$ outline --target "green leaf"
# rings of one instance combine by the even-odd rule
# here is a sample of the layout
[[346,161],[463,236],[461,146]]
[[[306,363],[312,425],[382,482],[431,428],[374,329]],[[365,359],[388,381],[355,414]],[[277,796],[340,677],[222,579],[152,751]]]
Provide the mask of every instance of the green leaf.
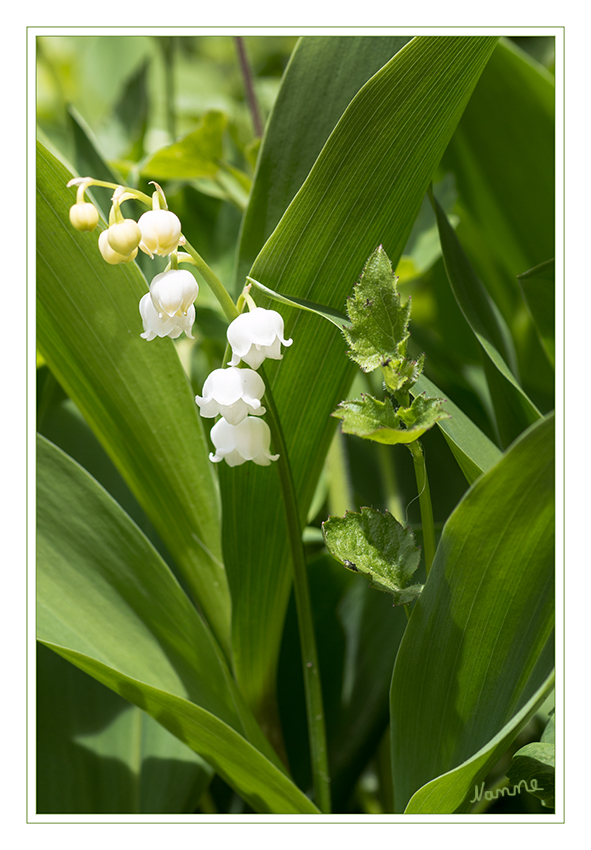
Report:
[[366,372],[372,371],[393,358],[403,359],[401,348],[406,342],[409,336],[410,304],[409,300],[403,305],[396,285],[397,281],[390,262],[383,248],[379,246],[367,261],[363,269],[360,280],[355,285],[353,293],[347,300],[347,311],[352,327],[343,331],[350,348],[349,356]]
[[138,308],[139,299],[147,290],[146,282],[135,264],[112,266],[104,262],[97,249],[97,233],[79,233],[69,225],[68,212],[74,196],[65,186],[71,174],[40,145],[38,149],[37,236],[37,343],[53,374],[81,411],[165,543],[221,643],[228,649],[230,605],[226,576],[221,563],[218,497],[201,420],[197,413],[192,392],[171,340],[161,339],[148,343],[140,337],[142,326]]
[[361,401],[343,401],[332,415],[342,420],[342,432],[352,434],[384,444],[406,444],[415,441],[440,420],[450,416],[440,408],[445,400],[440,398],[427,398],[422,395],[416,397],[408,408],[399,407],[396,411],[389,397],[384,402],[377,400],[371,396],[363,394]]
[[[492,38],[420,37],[412,40],[366,83],[346,109],[305,181],[249,271],[251,277],[277,292],[341,311],[366,259],[380,243],[395,264],[405,245],[433,173],[496,41]],[[223,535],[225,562],[232,593],[233,644],[237,678],[251,705],[267,703],[273,691],[277,659],[290,583],[290,564],[281,494],[276,469],[220,469],[224,527],[233,531]],[[286,332],[295,341],[281,361],[265,368],[284,434],[300,510],[303,525],[335,426],[329,415],[347,392],[354,373],[340,333],[329,323],[306,312],[279,307],[286,320]],[[282,137],[270,132],[264,143],[247,217],[260,215],[258,226],[264,232],[267,220],[266,198],[257,189],[258,175],[274,176],[277,198],[284,190],[291,201],[293,186],[282,147],[268,141]],[[297,104],[315,96],[317,64],[310,69],[309,89],[305,81],[307,68],[301,65],[296,50],[283,84],[287,86],[292,74],[298,81]],[[278,97],[271,122],[285,122],[291,133],[302,124],[302,115],[291,111],[289,99]],[[353,73],[345,38],[342,52],[323,68],[325,74]],[[244,226],[244,256],[251,254]]]
[[502,443],[506,446],[531,424],[540,418],[540,412],[524,392],[507,364],[514,360],[510,336],[502,316],[474,271],[442,209],[434,197],[433,204],[437,218],[445,266],[449,282],[460,308],[483,350],[486,375],[492,397],[497,424]]
[[530,58],[509,39],[501,39],[480,79],[469,105],[443,158],[443,166],[454,173],[458,192],[459,238],[474,266],[512,330],[522,383],[527,392],[545,412],[553,406],[552,371],[522,301],[516,279],[519,274],[555,255],[555,88],[553,75]]
[[236,290],[241,289],[254,261],[308,175],[323,147],[350,102],[366,82],[410,40],[407,36],[331,36],[301,37],[291,56],[271,115],[268,122],[258,158],[251,199],[243,221],[235,279]]
[[228,121],[227,116],[222,112],[211,110],[203,115],[195,129],[174,143],[159,150],[141,166],[141,175],[163,180],[170,179],[187,180],[206,177],[215,177],[220,167],[219,161],[223,155],[222,137]]
[[261,292],[270,299],[289,306],[314,313],[329,320],[341,330],[345,327],[350,327],[351,323],[345,314],[338,310],[298,298],[290,297],[272,290],[252,278],[247,276],[247,281],[253,285]]
[[512,763],[506,774],[512,786],[520,786],[521,783],[525,783],[527,791],[542,800],[544,805],[554,809],[555,802],[555,748],[554,743],[546,743],[540,742],[526,745],[517,751],[513,756]]
[[[436,422],[467,480],[471,484],[484,472],[488,471],[501,457],[502,453],[494,443],[450,400],[446,399],[441,406],[441,410],[450,416],[443,418]],[[417,397],[419,393],[425,393],[429,397],[442,396],[439,388],[423,375],[422,375],[410,391],[413,396]]]
[[422,590],[422,585],[405,586],[419,565],[421,551],[415,544],[413,532],[409,527],[404,527],[388,512],[383,514],[371,508],[362,508],[360,513],[346,512],[344,517],[331,517],[322,524],[325,541],[330,553],[348,569],[368,576],[371,580],[371,587],[393,594],[394,605],[406,604],[416,599]]
[[429,578],[414,609],[395,663],[391,693],[392,758],[397,812],[439,814],[466,811],[473,791],[545,698],[553,683],[554,643],[554,420],[552,415],[539,421],[517,440],[497,464],[470,488],[444,527]]
[[37,667],[37,812],[41,814],[169,814],[192,813],[212,777],[213,771],[201,758],[151,717],[42,645],[38,644]]
[[152,716],[178,738],[201,755],[256,811],[285,812],[316,812],[315,808],[287,777],[277,757],[246,706],[214,638],[158,554],[120,508],[86,472],[43,438],[38,438],[38,465],[37,616],[38,640]]
[[550,260],[518,276],[518,281],[522,294],[542,343],[552,366],[554,366],[555,356],[555,264],[554,260]]

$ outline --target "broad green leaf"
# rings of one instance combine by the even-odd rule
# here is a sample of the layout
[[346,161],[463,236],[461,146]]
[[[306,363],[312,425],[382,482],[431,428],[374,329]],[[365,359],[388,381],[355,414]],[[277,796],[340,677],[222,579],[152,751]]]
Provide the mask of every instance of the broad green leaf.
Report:
[[525,393],[515,378],[508,364],[513,358],[511,341],[503,318],[473,269],[437,200],[432,199],[437,218],[445,266],[449,282],[458,303],[466,319],[482,348],[487,378],[494,406],[497,425],[502,442],[505,446],[514,439],[527,427],[540,418],[541,414]]
[[470,103],[444,156],[443,167],[454,174],[458,191],[458,236],[474,266],[512,330],[522,383],[531,398],[536,390],[546,411],[553,406],[552,372],[521,299],[516,279],[520,273],[554,256],[555,220],[555,96],[553,75],[534,61],[508,39],[501,39],[480,79]]
[[550,260],[518,276],[518,280],[521,291],[545,350],[552,365],[554,367],[555,354],[555,260]]
[[408,408],[400,407],[395,411],[391,400],[387,398],[383,402],[363,393],[361,400],[343,401],[332,415],[342,420],[342,432],[352,434],[384,444],[407,444],[415,441],[440,420],[450,416],[441,409],[444,399],[428,398],[422,395],[416,397]]
[[[496,445],[450,400],[446,399],[441,406],[442,411],[449,414],[449,418],[440,419],[437,423],[468,482],[470,484],[484,472],[488,471],[503,455]],[[435,384],[422,375],[417,382],[411,389],[411,394],[417,397],[419,393],[425,393],[429,397],[441,397],[442,393]]]
[[43,814],[176,814],[193,812],[214,771],[200,757],[148,715],[42,645],[38,643],[37,666],[37,812]]
[[220,167],[219,161],[223,155],[222,137],[228,120],[224,113],[214,110],[204,114],[194,130],[172,144],[158,151],[142,164],[141,171],[142,175],[164,180],[169,179],[187,180],[205,177],[215,177]]
[[251,199],[243,221],[235,281],[236,291],[240,290],[255,259],[307,177],[321,150],[349,103],[365,83],[411,39],[405,36],[331,36],[301,37],[292,55],[266,128],[257,164]]
[[450,813],[467,810],[474,789],[540,705],[552,686],[554,657],[554,420],[552,415],[533,425],[468,491],[444,527],[427,583],[414,609],[395,663],[391,693],[392,757],[396,810],[411,813]]
[[[381,244],[394,264],[399,259],[433,173],[495,43],[495,38],[419,37],[408,43],[354,97],[325,145],[309,175],[255,261],[249,276],[275,291],[341,311],[367,257]],[[272,694],[281,632],[290,583],[290,570],[281,493],[276,469],[239,469],[220,469],[224,528],[224,557],[233,599],[233,643],[237,678],[251,705],[261,704]],[[284,433],[303,524],[335,427],[329,416],[346,393],[354,374],[341,336],[331,324],[306,312],[279,307],[286,320],[286,331],[294,341],[282,360],[265,369]],[[287,171],[278,171],[285,151],[269,144],[271,127],[261,152],[259,175],[273,168],[279,191],[283,180],[292,187]],[[293,129],[302,119],[280,95],[270,122],[287,121]],[[264,203],[257,189],[256,178],[251,199],[253,213],[265,219]],[[284,81],[296,72],[303,87],[306,69],[299,65],[297,50]],[[353,68],[345,50],[332,69]],[[301,104],[313,92],[299,88],[297,102]],[[313,72],[309,84],[317,85]]]
[[97,249],[97,233],[79,233],[69,225],[68,212],[74,196],[65,186],[71,174],[40,145],[38,149],[37,234],[37,344],[54,375],[81,411],[165,543],[219,640],[228,649],[230,605],[225,573],[221,564],[218,497],[200,417],[197,413],[191,390],[171,340],[159,339],[149,343],[139,337],[142,329],[138,308],[139,299],[147,290],[146,282],[135,264],[112,266],[104,262]]
[[38,439],[37,639],[129,701],[143,709],[212,765],[256,810],[280,813],[317,811],[285,775],[283,767],[245,705],[214,638],[158,554],[119,507],[85,471],[43,438]]
[[405,586],[420,563],[420,549],[416,546],[411,528],[402,526],[389,512],[383,514],[371,508],[361,508],[361,513],[347,512],[344,517],[330,517],[322,525],[326,545],[331,554],[348,569],[371,578],[371,586],[393,595],[394,605],[406,604],[416,599],[422,590],[422,585]]

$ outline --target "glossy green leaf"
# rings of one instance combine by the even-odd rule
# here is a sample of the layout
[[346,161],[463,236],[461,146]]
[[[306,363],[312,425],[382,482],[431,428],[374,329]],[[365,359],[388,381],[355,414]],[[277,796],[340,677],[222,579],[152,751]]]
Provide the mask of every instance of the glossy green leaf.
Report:
[[372,587],[392,594],[395,606],[405,604],[416,599],[422,590],[421,584],[405,587],[420,563],[420,550],[415,544],[413,532],[409,527],[404,527],[388,512],[383,514],[371,508],[362,508],[360,513],[347,511],[344,517],[330,517],[322,525],[326,545],[330,553],[348,569],[370,578]]
[[485,361],[485,370],[493,402],[498,429],[502,441],[505,446],[518,436],[527,427],[540,418],[541,414],[525,393],[515,378],[508,364],[513,359],[512,342],[503,318],[473,269],[461,246],[455,233],[437,200],[433,199],[439,230],[444,261],[448,279],[460,308],[483,350]]
[[389,396],[383,402],[363,393],[361,400],[343,401],[332,415],[342,420],[342,433],[352,434],[381,443],[390,445],[411,443],[418,439],[428,430],[440,420],[450,416],[441,409],[444,399],[428,398],[422,395],[417,396],[408,408],[399,407],[396,411]]
[[309,800],[293,785],[243,701],[214,638],[158,554],[119,507],[85,471],[43,438],[38,439],[37,639],[129,701],[135,703],[208,761],[256,810],[281,813],[317,811]]
[[36,811],[41,814],[173,814],[193,812],[213,775],[212,767],[151,717],[42,645],[38,643],[37,668],[37,787]]
[[[382,69],[371,78],[351,102],[322,151],[309,176],[254,263],[249,276],[277,292],[341,310],[367,258],[381,243],[394,264],[401,254],[433,173],[475,84],[495,44],[495,38],[420,38],[411,41]],[[224,526],[233,532],[224,536],[224,557],[233,599],[233,642],[237,677],[251,704],[262,703],[273,690],[279,642],[290,581],[289,557],[278,477],[275,469],[241,469],[220,469]],[[294,341],[281,362],[266,368],[287,446],[303,523],[334,430],[329,414],[346,394],[353,374],[341,335],[328,323],[313,315],[285,307],[286,332]],[[288,98],[278,100],[271,120],[301,124],[300,115],[290,112]],[[261,170],[283,160],[283,150],[265,142],[261,154]],[[266,215],[254,181],[252,215]],[[345,53],[338,58],[338,68],[353,68]],[[296,69],[297,50],[284,81]],[[275,170],[275,180],[288,179]],[[297,66],[301,80],[306,70]]]
[[69,224],[68,211],[75,195],[65,187],[71,174],[40,145],[38,158],[37,231],[37,308],[38,346],[55,376],[79,408],[164,541],[220,641],[228,648],[230,605],[225,573],[221,564],[218,497],[203,430],[190,387],[171,340],[159,339],[148,343],[140,337],[142,326],[138,308],[139,299],[147,290],[146,282],[135,264],[112,266],[103,261],[98,251],[96,233],[78,233]]
[[467,810],[472,792],[544,699],[552,685],[554,658],[554,418],[541,419],[514,443],[501,460],[470,488],[444,527],[427,583],[414,609],[395,663],[391,693],[392,760],[397,811],[444,814]]
[[223,155],[222,137],[228,120],[224,113],[214,110],[203,115],[195,129],[174,143],[159,150],[142,165],[141,173],[146,176],[158,179],[172,179],[187,180],[205,177],[214,177],[219,169],[219,161]]
[[555,264],[554,260],[550,260],[518,276],[518,280],[521,291],[544,348],[552,365],[554,365],[555,357]]
[[[450,400],[446,399],[441,406],[441,410],[449,414],[449,418],[440,419],[437,424],[467,480],[471,484],[480,475],[492,467],[500,458],[502,454],[496,445]],[[423,375],[411,389],[411,395],[416,396],[423,391],[429,397],[441,397],[442,393],[436,385]]]

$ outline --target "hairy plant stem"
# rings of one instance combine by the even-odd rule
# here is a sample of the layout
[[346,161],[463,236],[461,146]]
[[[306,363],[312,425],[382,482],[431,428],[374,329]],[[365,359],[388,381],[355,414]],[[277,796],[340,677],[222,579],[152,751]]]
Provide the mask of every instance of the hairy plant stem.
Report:
[[424,451],[420,442],[417,440],[407,445],[413,457],[415,474],[419,496],[419,501],[421,516],[426,573],[428,577],[435,554],[435,535],[433,513],[426,468]]
[[264,401],[267,412],[266,417],[272,434],[274,449],[279,455],[277,462],[283,498],[288,533],[292,557],[294,591],[300,639],[312,770],[316,803],[323,813],[329,813],[331,808],[327,745],[321,685],[305,556],[293,479],[279,418],[270,388],[262,366],[259,370],[265,382],[266,390]]

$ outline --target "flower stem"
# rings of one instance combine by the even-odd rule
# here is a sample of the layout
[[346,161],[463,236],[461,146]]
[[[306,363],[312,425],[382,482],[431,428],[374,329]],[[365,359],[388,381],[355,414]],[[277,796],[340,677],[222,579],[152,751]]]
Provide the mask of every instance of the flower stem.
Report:
[[183,246],[193,259],[194,264],[201,276],[215,296],[220,304],[226,316],[231,323],[239,314],[239,312],[231,297],[219,279],[203,259],[187,240]]
[[277,463],[281,486],[292,558],[294,591],[300,639],[312,770],[316,802],[322,813],[329,813],[331,808],[327,745],[321,685],[305,554],[303,546],[296,495],[290,466],[279,418],[268,382],[261,366],[259,370],[265,382],[266,390],[264,401],[267,412],[267,419],[273,438],[274,449],[279,455]]
[[419,495],[419,501],[421,516],[426,573],[428,577],[435,553],[435,535],[433,513],[426,468],[424,451],[420,442],[416,440],[408,445],[413,458],[415,473]]

